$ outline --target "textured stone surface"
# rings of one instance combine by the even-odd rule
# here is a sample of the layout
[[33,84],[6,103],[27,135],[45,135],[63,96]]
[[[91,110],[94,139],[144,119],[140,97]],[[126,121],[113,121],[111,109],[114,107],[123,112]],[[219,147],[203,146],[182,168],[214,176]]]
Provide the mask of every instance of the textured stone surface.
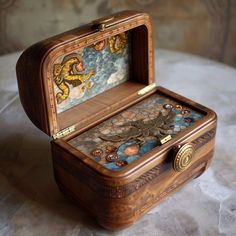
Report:
[[14,67],[19,53],[0,57],[0,189],[0,235],[7,236],[16,235],[23,236],[40,235],[71,236],[80,235],[84,236],[91,235],[127,235],[170,236],[174,235],[183,236],[193,235],[212,236],[221,235],[234,236],[236,231],[236,176],[235,172],[236,160],[235,156],[236,120],[236,70],[229,66],[189,55],[160,50],[156,64],[156,77],[159,84],[209,107],[216,111],[218,115],[218,128],[217,132],[215,157],[211,166],[202,176],[188,184],[179,192],[170,197],[160,205],[156,207],[131,227],[119,232],[110,232],[101,228],[83,211],[72,204],[59,192],[53,178],[50,149],[50,138],[34,127],[25,114],[19,100],[15,76]]
[[169,1],[163,0],[100,0],[93,1],[89,0],[42,0],[38,1],[22,0],[2,0],[0,3],[0,54],[22,49],[37,41],[78,26],[100,17],[122,10],[129,9],[148,12],[152,17],[154,22],[156,37],[156,43],[159,47],[193,53],[228,63],[232,65],[236,66],[236,48],[235,44],[236,36],[236,0],[173,0]]

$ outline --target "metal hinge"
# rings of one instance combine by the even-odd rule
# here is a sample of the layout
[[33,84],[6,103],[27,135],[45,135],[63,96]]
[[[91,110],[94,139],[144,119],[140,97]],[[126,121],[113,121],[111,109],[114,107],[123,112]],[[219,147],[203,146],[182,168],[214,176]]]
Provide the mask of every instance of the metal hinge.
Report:
[[55,139],[56,139],[64,137],[68,134],[74,131],[75,131],[75,125],[68,127],[60,131],[52,136],[54,140]]
[[156,86],[156,83],[153,83],[149,85],[138,91],[138,95],[143,95],[149,92],[155,88],[156,88],[157,84]]

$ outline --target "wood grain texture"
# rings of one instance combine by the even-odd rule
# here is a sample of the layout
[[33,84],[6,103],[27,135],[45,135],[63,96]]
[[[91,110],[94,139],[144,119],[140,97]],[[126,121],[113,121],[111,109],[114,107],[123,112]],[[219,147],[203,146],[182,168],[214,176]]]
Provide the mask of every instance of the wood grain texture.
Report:
[[[156,178],[148,184],[130,194],[129,196],[121,198],[107,198],[100,192],[96,192],[85,185],[63,168],[56,164],[54,170],[55,171],[56,179],[59,187],[63,193],[71,198],[78,204],[91,213],[103,227],[110,229],[120,229],[131,225],[149,210],[179,189],[187,182],[203,173],[209,165],[208,164],[211,160],[213,153],[211,150],[209,153],[201,157],[201,160],[195,163],[183,173],[178,176],[174,175],[173,171],[171,170],[163,172]],[[77,191],[74,189],[80,189]]]
[[[169,169],[172,169],[172,166],[161,163],[140,176],[136,179],[132,181],[127,184],[119,186],[105,186],[101,184],[97,183],[97,181],[89,182],[90,188],[92,188],[95,192],[99,192],[103,197],[108,198],[117,199],[126,197],[148,184],[156,178],[157,178],[162,174]],[[214,127],[213,129],[205,133],[191,142],[194,144],[195,150],[197,150],[207,143],[211,141],[215,136],[216,130]],[[56,158],[55,157],[54,162],[62,168],[69,172],[74,176],[80,178],[80,175],[76,169],[71,168],[71,164],[65,160]]]
[[[87,184],[91,179],[87,177],[84,179],[78,178],[78,173],[76,177],[63,167],[54,162],[54,169],[56,181],[59,187],[63,193],[73,199],[78,204],[91,213],[103,227],[110,229],[120,229],[131,225],[149,210],[154,207],[158,203],[180,188],[187,182],[203,173],[209,165],[208,164],[211,160],[213,156],[213,151],[214,142],[207,146],[207,153],[194,156],[196,161],[183,173],[179,174],[174,173],[173,169],[167,167],[168,170],[161,172],[159,176],[140,188],[125,197],[119,197],[123,193],[119,191],[119,187],[117,187],[118,193],[116,198],[106,197],[102,191],[96,191]],[[69,158],[69,156],[64,155],[65,158]],[[77,169],[77,171],[81,171],[81,169]],[[58,158],[59,154],[56,158]]]

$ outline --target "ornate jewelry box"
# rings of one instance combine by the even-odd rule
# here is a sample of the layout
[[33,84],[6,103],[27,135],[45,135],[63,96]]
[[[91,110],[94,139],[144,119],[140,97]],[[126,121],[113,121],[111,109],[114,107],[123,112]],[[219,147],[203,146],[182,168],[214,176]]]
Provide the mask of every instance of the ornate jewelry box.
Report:
[[51,144],[55,179],[62,192],[92,214],[103,227],[110,229],[120,229],[131,225],[140,217],[162,200],[179,189],[187,182],[203,173],[209,165],[213,156],[216,127],[216,113],[205,107],[155,84],[154,76],[153,45],[153,33],[150,17],[144,13],[129,11],[125,11],[93,22],[89,24],[43,41],[32,46],[23,53],[18,61],[16,70],[21,101],[27,115],[36,126],[47,134],[53,137]]

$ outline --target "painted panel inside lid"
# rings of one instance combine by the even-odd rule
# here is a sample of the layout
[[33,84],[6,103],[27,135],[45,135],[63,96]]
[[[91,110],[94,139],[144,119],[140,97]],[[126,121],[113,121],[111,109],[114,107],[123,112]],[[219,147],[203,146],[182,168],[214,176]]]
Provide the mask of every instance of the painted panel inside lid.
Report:
[[161,140],[168,137],[173,138],[180,132],[193,124],[205,115],[178,103],[172,99],[163,95],[155,94],[127,109],[115,116],[105,121],[93,128],[70,140],[69,144],[75,147],[89,157],[106,168],[113,171],[118,171],[136,160],[140,159],[145,154],[151,151],[152,149],[161,145]]
[[55,97],[56,101],[57,113],[60,113],[99,94],[128,80],[130,72],[130,32],[127,31],[104,40],[85,48],[80,49],[69,54],[58,58],[57,59],[54,64],[53,73]]

